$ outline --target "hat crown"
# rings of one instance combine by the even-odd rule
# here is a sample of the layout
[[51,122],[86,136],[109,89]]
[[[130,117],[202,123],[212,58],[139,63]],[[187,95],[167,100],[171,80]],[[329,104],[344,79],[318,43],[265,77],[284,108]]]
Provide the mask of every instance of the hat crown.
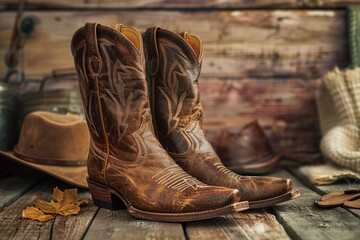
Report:
[[76,115],[63,115],[47,112],[38,111],[28,114],[24,120],[20,134],[19,141],[14,150],[15,154],[27,161],[46,164],[67,165],[85,165],[89,149],[90,137],[86,122]]

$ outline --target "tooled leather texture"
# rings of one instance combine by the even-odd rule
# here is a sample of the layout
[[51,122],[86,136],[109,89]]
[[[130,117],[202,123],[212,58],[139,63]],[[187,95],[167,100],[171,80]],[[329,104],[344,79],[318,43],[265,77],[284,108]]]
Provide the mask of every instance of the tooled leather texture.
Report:
[[[88,24],[75,33],[72,42],[72,51],[77,72],[87,121],[92,138],[88,160],[88,173],[90,179],[107,186],[117,191],[134,207],[145,211],[173,213],[182,212],[194,212],[218,208],[239,201],[239,194],[237,190],[220,187],[211,187],[204,184],[187,174],[179,167],[162,147],[153,132],[152,119],[149,107],[146,83],[144,73],[144,61],[142,50],[138,51],[123,34],[111,28],[100,25]],[[96,46],[98,46],[98,56],[91,56]]]
[[[205,135],[202,126],[202,110],[198,87],[198,79],[200,72],[201,62],[197,62],[196,57],[189,44],[179,35],[169,31],[158,28],[149,28],[143,37],[147,51],[147,61],[152,63],[157,62],[158,68],[153,69],[149,64],[147,68],[147,75],[149,84],[152,88],[152,98],[150,102],[154,119],[154,123],[157,135],[161,143],[175,161],[178,164],[188,173],[206,184],[235,188],[239,190],[243,200],[252,201],[265,199],[277,196],[285,193],[289,191],[288,180],[279,178],[261,177],[251,177],[241,176],[232,172],[223,165]],[[154,49],[158,51],[155,54]]]

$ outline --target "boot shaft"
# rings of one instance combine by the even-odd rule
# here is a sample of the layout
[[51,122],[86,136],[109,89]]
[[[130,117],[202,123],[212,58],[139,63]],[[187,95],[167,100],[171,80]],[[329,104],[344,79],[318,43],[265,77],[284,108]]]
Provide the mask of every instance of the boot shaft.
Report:
[[148,115],[149,108],[147,92],[147,85],[145,80],[143,51],[142,48],[142,40],[139,33],[134,29],[117,25],[115,29],[97,24],[86,24],[85,27],[79,29],[74,35],[72,42],[72,51],[74,58],[75,66],[78,74],[80,90],[82,96],[84,108],[93,144],[102,151],[107,152],[111,155],[116,156],[122,156],[123,160],[130,161],[134,160],[144,151],[135,136],[141,126],[148,124],[149,120],[143,118]]
[[201,70],[202,56],[202,43],[196,36],[186,33],[178,34],[157,27],[149,28],[143,35],[144,45],[147,62],[147,77],[150,90],[150,102],[155,124],[155,130],[160,141],[169,152],[178,153],[186,151],[191,146],[182,140],[184,138],[182,129],[187,128],[197,120],[201,120],[202,114],[202,107],[200,101],[198,79]]

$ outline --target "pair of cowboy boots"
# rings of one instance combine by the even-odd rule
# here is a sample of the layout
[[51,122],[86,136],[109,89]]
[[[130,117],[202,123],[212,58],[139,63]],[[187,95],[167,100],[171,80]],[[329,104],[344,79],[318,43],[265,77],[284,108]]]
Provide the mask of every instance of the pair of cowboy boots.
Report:
[[298,195],[292,188],[292,180],[266,177],[245,177],[237,175],[223,166],[204,134],[202,126],[202,108],[200,102],[198,87],[198,80],[202,58],[202,43],[196,36],[185,33],[180,35],[158,28],[148,29],[143,35],[143,39],[136,29],[120,25],[110,27],[88,23],[74,34],[72,42],[72,50],[91,139],[88,161],[88,184],[94,203],[99,206],[111,209],[126,208],[131,215],[143,219],[178,222],[205,219],[251,208],[263,207],[288,200]]

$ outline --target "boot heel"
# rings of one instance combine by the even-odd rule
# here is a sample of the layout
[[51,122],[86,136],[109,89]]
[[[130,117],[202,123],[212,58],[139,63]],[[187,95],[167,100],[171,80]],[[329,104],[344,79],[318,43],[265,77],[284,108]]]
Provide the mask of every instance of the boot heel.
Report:
[[109,188],[105,186],[95,182],[89,179],[87,179],[88,184],[89,188],[94,204],[99,207],[108,209],[113,210],[126,209],[127,207],[126,206],[121,199],[112,193],[111,193]]

